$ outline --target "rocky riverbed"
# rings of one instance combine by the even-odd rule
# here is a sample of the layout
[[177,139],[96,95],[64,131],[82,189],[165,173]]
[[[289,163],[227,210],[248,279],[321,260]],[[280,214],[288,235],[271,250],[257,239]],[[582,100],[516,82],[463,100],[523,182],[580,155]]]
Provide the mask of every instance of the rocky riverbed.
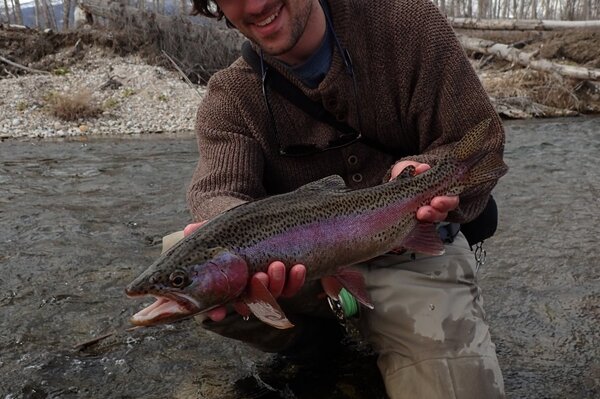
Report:
[[[192,320],[170,325],[127,331],[129,317],[143,306],[141,301],[126,298],[122,289],[159,255],[161,237],[184,226],[190,219],[185,203],[185,189],[198,157],[194,138],[187,136],[143,135],[134,138],[122,136],[33,140],[6,140],[0,144],[0,357],[0,399],[60,398],[239,399],[381,399],[385,398],[373,355],[351,348],[319,357],[317,362],[298,364],[252,350],[244,345],[200,329]],[[504,375],[509,399],[591,399],[600,397],[600,276],[597,252],[598,225],[600,118],[565,118],[548,121],[508,121],[506,161],[511,169],[494,191],[501,213],[498,233],[486,243],[488,258],[478,275],[483,292],[484,304]]]

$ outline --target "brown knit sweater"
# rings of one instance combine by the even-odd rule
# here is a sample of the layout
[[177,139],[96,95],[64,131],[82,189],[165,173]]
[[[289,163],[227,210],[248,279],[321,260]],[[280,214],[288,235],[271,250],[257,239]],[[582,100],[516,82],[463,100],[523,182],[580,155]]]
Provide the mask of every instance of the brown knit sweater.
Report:
[[[359,130],[355,100],[360,108],[363,135],[389,148],[389,153],[383,153],[359,142],[343,148],[301,158],[292,158],[279,155],[279,148],[294,144],[315,144],[323,146],[339,134],[330,126],[314,121],[301,110],[271,90],[269,94],[279,135],[275,137],[262,93],[260,79],[243,59],[236,60],[230,67],[215,74],[209,82],[208,91],[199,108],[197,116],[197,134],[199,150],[199,162],[188,192],[188,202],[195,220],[208,219],[239,203],[278,193],[287,192],[307,183],[332,174],[340,174],[351,188],[358,188],[380,184],[388,169],[401,157],[431,164],[469,129],[484,119],[492,118],[487,151],[503,152],[504,135],[501,123],[452,30],[434,5],[429,0],[329,0],[335,32],[352,57],[358,88],[358,99],[354,95],[351,78],[346,74],[340,54],[335,50],[330,71],[316,89],[308,89],[275,59],[265,59],[314,100],[319,100],[337,118]],[[473,189],[461,195],[459,210],[449,215],[449,220],[460,222],[471,220],[483,209],[494,183]]]

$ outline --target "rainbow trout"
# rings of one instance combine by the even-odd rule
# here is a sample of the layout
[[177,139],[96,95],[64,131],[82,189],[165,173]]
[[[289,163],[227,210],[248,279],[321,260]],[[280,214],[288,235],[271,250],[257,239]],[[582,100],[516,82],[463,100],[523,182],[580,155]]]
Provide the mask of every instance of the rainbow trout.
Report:
[[235,301],[241,301],[247,305],[247,310],[266,323],[278,328],[288,328],[292,325],[266,287],[250,277],[257,272],[265,271],[272,261],[281,260],[287,265],[304,264],[307,269],[307,280],[321,279],[327,294],[336,298],[341,288],[345,287],[364,305],[372,308],[362,274],[347,267],[399,248],[435,255],[443,254],[444,247],[433,224],[417,222],[416,212],[419,207],[429,203],[434,196],[460,194],[467,188],[499,179],[507,170],[499,155],[485,151],[488,120],[479,124],[467,133],[440,162],[424,173],[415,176],[414,168],[408,167],[394,180],[372,188],[349,190],[340,176],[331,176],[303,186],[292,192],[273,196],[235,207],[214,218],[170,248],[125,289],[129,297],[152,295],[157,298],[156,302],[131,317],[135,325],[149,325],[178,320]]

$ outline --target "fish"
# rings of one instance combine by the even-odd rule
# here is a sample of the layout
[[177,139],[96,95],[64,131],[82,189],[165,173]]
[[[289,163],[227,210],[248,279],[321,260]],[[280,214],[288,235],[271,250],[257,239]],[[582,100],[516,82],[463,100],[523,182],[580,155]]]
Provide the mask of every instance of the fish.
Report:
[[415,175],[414,167],[405,168],[396,178],[373,187],[352,190],[347,187],[342,177],[333,175],[302,186],[293,191],[245,203],[229,210],[210,220],[162,254],[153,264],[125,288],[128,297],[155,296],[156,302],[132,316],[131,323],[141,326],[172,322],[199,314],[229,303],[243,303],[243,316],[253,315],[275,328],[284,329],[294,327],[276,300],[259,280],[251,278],[255,273],[266,270],[271,262],[278,260],[287,265],[302,264],[306,266],[306,280],[320,280],[327,295],[336,298],[342,288],[347,289],[364,307],[373,308],[362,274],[351,266],[389,252],[401,249],[433,255],[442,255],[444,247],[434,224],[419,222],[416,218],[416,209],[429,203],[434,196],[462,194],[468,188],[499,179],[507,170],[500,154],[486,149],[489,118],[472,127],[430,170]]

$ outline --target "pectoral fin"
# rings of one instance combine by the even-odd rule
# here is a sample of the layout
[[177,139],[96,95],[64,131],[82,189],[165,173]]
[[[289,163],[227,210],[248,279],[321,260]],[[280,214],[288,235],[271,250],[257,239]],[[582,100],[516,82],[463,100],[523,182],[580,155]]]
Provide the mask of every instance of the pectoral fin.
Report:
[[244,296],[243,301],[254,315],[260,320],[267,324],[279,329],[286,329],[294,326],[287,318],[279,305],[266,286],[259,279],[252,279],[249,285],[248,293]]

